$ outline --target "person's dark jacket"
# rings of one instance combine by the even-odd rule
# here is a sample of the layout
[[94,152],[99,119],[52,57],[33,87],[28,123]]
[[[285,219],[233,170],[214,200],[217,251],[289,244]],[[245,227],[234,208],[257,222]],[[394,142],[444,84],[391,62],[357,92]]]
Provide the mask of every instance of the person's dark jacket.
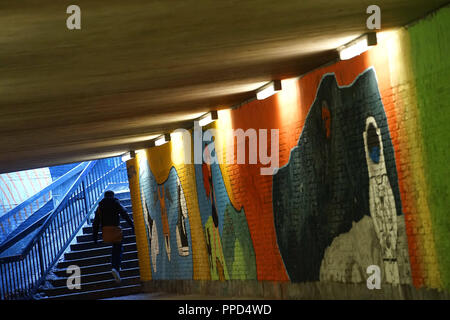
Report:
[[129,215],[125,209],[120,203],[118,199],[113,197],[109,198],[105,198],[101,200],[95,214],[93,225],[93,241],[97,242],[99,227],[108,226],[120,226],[120,217],[127,221],[130,226],[134,229],[133,223]]

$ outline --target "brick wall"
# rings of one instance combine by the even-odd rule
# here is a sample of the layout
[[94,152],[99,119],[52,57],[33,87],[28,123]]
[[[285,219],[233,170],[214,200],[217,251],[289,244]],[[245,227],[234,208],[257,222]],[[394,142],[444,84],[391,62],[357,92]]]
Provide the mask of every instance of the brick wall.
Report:
[[[449,66],[446,52],[449,8],[445,7],[436,14],[409,27],[379,35],[379,44],[360,56],[321,68],[298,78],[282,80],[282,91],[262,101],[254,100],[235,109],[219,111],[219,120],[202,129],[202,133],[215,129],[214,141],[203,141],[201,151],[224,161],[230,151],[230,129],[252,130],[279,130],[279,169],[272,175],[261,175],[262,164],[245,164],[209,163],[205,158],[202,164],[183,164],[177,161],[188,147],[193,161],[194,138],[180,138],[173,134],[171,143],[146,150],[132,162],[139,178],[130,182],[134,212],[142,227],[137,229],[138,249],[145,279],[174,280],[249,280],[300,283],[310,282],[355,284],[364,285],[368,277],[367,266],[379,266],[383,285],[449,289],[449,232],[446,208],[449,187],[446,162],[448,150],[439,144],[448,133],[444,127],[449,114],[445,108],[449,101]],[[429,56],[433,64],[431,69],[425,67]]]

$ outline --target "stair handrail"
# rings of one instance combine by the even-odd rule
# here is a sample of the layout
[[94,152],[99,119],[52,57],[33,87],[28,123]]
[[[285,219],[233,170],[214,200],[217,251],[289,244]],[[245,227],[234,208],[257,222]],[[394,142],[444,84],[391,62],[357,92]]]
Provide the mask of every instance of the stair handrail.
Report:
[[0,254],[2,253],[9,248],[19,241],[20,241],[32,232],[38,228],[41,227],[48,217],[55,210],[53,209],[52,209],[30,225],[25,228],[21,231],[14,235],[4,240],[0,245]]
[[86,165],[86,161],[78,165],[41,190],[13,208],[0,217],[1,220],[8,219],[12,217],[21,210],[31,204],[36,200],[65,183],[75,175],[79,173]]
[[86,167],[65,194],[62,200],[47,218],[41,228],[39,232],[35,235],[30,243],[24,250],[21,256],[26,255],[34,244],[36,243],[45,231],[48,226],[54,219],[58,211],[66,205],[69,199],[69,197],[74,191],[81,183],[83,178],[90,170],[96,163],[96,161],[90,161]]
[[67,202],[69,198],[68,196],[72,194],[74,190],[78,187],[81,182],[82,178],[86,175],[95,164],[95,161],[89,161],[86,166],[78,177],[72,184],[68,190],[63,197],[63,198],[56,208],[54,208],[45,220],[40,230],[33,238],[26,247],[22,249],[20,254],[4,257],[0,257],[0,262],[8,262],[20,260],[26,256],[30,250],[36,243],[45,231],[47,226],[52,222],[59,209],[61,209]]

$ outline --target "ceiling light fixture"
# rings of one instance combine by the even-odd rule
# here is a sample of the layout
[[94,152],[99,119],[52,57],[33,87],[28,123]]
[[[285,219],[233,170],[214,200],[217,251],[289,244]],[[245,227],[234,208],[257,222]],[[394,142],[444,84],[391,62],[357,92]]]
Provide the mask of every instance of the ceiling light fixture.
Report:
[[130,151],[128,152],[124,154],[123,154],[121,158],[123,162],[125,162],[131,159],[135,158],[135,151]]
[[199,121],[199,125],[202,127],[207,125],[213,122],[214,121],[218,120],[218,112],[216,111],[211,111],[204,115],[205,116],[200,117]]
[[369,47],[377,45],[377,36],[375,32],[371,32],[373,33],[368,33],[352,41],[345,45],[338,48],[339,55],[341,60],[348,60],[361,54],[369,49]]
[[160,146],[170,141],[171,140],[170,135],[171,134],[166,134],[162,135],[154,140],[154,146]]
[[257,90],[256,96],[258,100],[263,100],[282,90],[281,81],[282,80],[274,80]]

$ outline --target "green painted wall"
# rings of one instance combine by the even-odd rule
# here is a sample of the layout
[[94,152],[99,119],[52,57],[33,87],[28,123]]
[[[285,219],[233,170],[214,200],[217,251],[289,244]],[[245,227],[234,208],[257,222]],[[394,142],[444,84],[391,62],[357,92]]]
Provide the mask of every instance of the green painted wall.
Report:
[[419,111],[419,118],[424,149],[424,163],[428,188],[428,195],[433,225],[433,229],[441,274],[444,287],[450,288],[450,209],[449,192],[450,186],[448,182],[450,178],[449,148],[450,142],[450,13],[450,7],[447,6],[429,18],[425,19],[410,27],[411,51],[413,68],[416,82],[417,100]]

